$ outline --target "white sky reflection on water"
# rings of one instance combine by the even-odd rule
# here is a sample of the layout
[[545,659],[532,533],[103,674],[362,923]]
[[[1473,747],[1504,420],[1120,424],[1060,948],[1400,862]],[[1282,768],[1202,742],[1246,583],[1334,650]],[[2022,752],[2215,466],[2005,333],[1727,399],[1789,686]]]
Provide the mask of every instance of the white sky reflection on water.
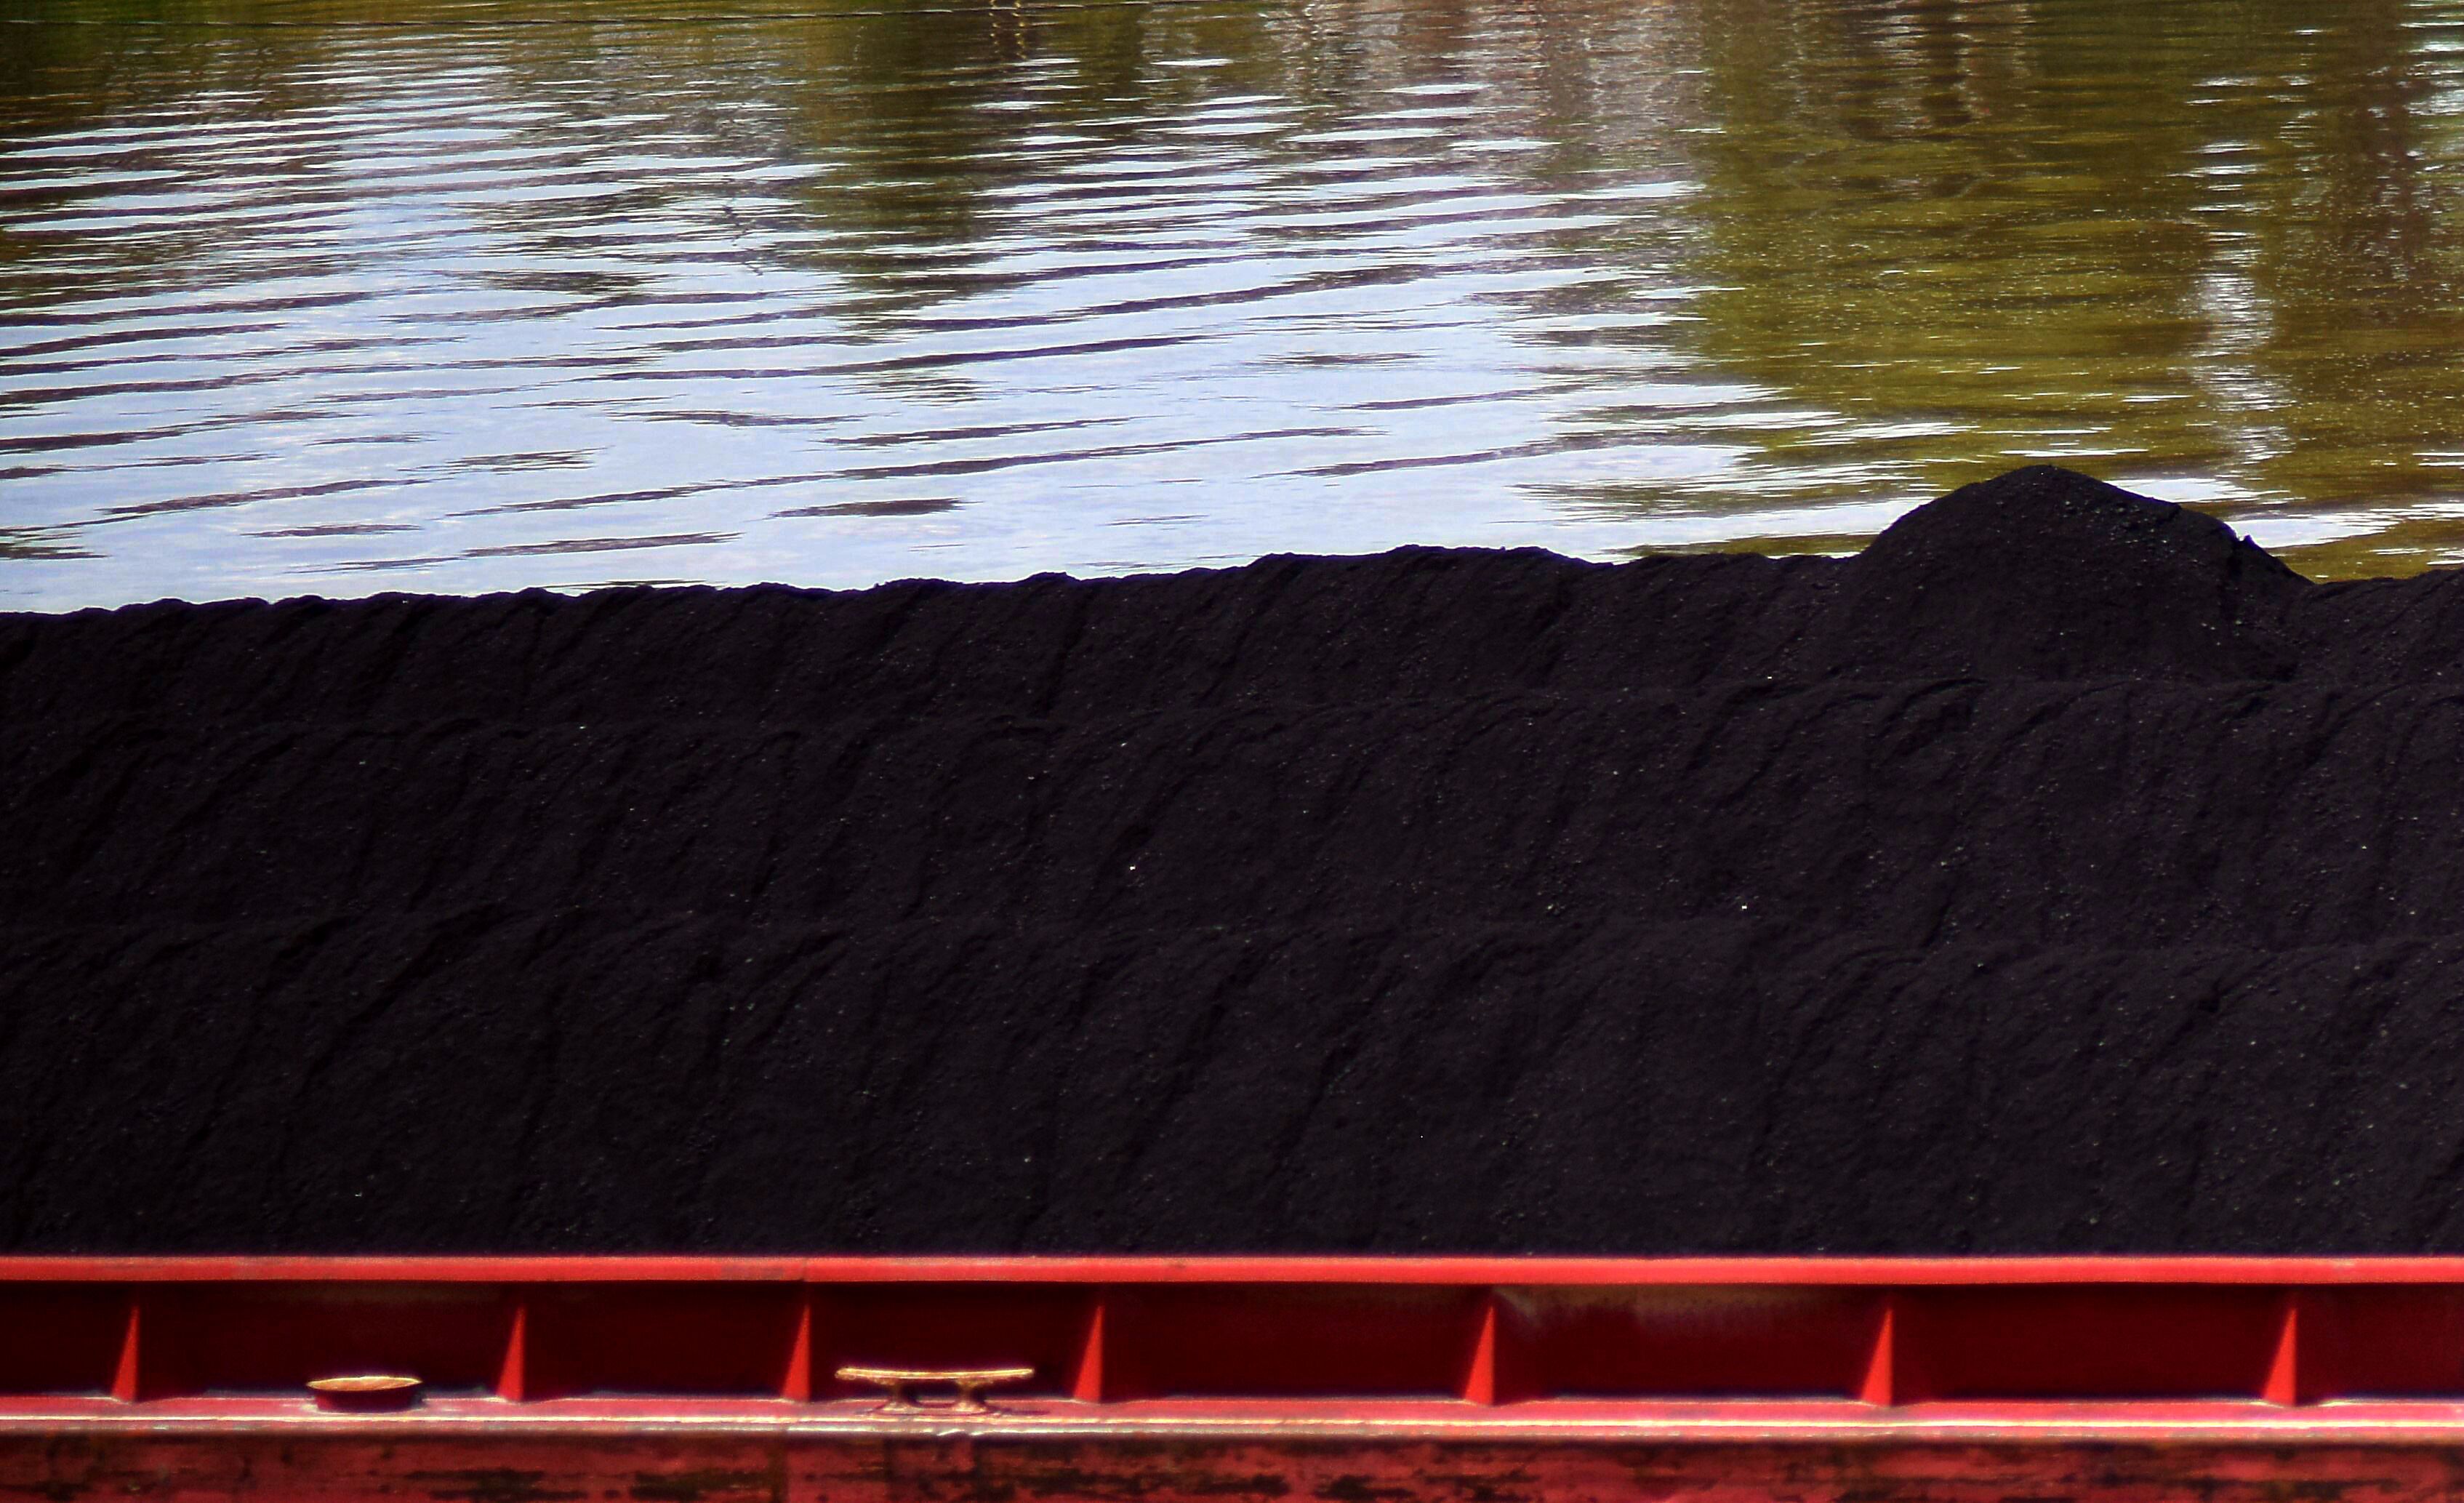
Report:
[[852,586],[914,575],[985,579],[1234,564],[1272,551],[1359,552],[1408,542],[1542,546],[1588,556],[1725,545],[1848,548],[1925,495],[2042,457],[2217,511],[2318,573],[2400,571],[2464,556],[2464,0],[2357,0],[2349,6],[1799,0],[1730,5],[1287,0],[827,17],[772,0],[548,8],[391,0],[38,0],[6,33],[0,93],[0,605],[49,609],[155,597],[505,588],[648,579]]

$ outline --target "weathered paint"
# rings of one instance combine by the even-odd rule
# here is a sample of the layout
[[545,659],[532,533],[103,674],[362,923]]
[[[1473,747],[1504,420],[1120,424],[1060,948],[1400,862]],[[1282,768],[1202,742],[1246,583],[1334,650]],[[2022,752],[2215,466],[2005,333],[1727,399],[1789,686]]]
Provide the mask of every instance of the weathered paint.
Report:
[[2111,1503],[2402,1503],[2464,1496],[2464,1451],[2449,1446],[2040,1445],[1471,1443],[1415,1441],[989,1440],[967,1437],[850,1440],[740,1436],[226,1436],[124,1434],[0,1438],[0,1495],[70,1503],[317,1503],[344,1498],[389,1498],[410,1503],[1019,1503],[1060,1498],[1132,1503],[2048,1503],[2058,1498]]

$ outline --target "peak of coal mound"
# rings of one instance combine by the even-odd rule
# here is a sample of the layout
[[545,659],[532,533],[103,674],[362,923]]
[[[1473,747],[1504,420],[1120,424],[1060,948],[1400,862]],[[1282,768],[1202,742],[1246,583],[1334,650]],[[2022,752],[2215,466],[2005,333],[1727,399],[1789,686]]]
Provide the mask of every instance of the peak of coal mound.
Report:
[[1920,507],[1856,559],[1662,558],[1606,567],[1543,554],[1416,550],[1147,578],[813,592],[777,588],[153,607],[0,621],[0,1247],[95,1250],[626,1249],[2103,1250],[2464,1251],[2464,576],[2315,586],[2211,520],[2062,472],[2032,469]]
[[1910,512],[1841,570],[1803,667],[1882,676],[2282,678],[2293,672],[2295,652],[2282,620],[2305,590],[2305,581],[2213,519],[2051,466],[2035,466],[1967,487]]

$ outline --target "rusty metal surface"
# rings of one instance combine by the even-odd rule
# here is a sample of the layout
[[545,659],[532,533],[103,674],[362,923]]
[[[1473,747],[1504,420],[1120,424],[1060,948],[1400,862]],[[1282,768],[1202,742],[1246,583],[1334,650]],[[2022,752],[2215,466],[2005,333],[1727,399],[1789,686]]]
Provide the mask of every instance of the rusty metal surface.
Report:
[[1714,1503],[2012,1503],[2015,1499],[2095,1498],[2119,1503],[2399,1503],[2464,1495],[2464,1454],[2452,1448],[2058,1447],[1995,1446],[1515,1444],[907,1439],[849,1443],[793,1438],[641,1436],[569,1437],[159,1437],[139,1435],[0,1438],[0,1493],[52,1503],[229,1503],[382,1497],[452,1503],[1019,1503],[1039,1499],[1092,1499],[1142,1503],[1518,1503],[1688,1499]]
[[1883,1407],[1844,1401],[1546,1401],[1489,1406],[1458,1402],[1149,1401],[1096,1404],[1005,1400],[969,1408],[866,1401],[692,1400],[654,1396],[518,1403],[465,1398],[435,1401],[416,1409],[339,1411],[310,1399],[230,1396],[131,1403],[85,1396],[14,1400],[0,1415],[0,1437],[122,1437],[210,1441],[249,1437],[327,1440],[568,1443],[644,1436],[732,1437],[749,1443],[877,1444],[961,1438],[990,1444],[1186,1441],[1221,1444],[1372,1443],[1538,1445],[1615,1443],[1807,1446],[2182,1446],[2291,1448],[2464,1447],[2464,1404],[2403,1402],[2279,1406],[2243,1401],[1939,1404]]

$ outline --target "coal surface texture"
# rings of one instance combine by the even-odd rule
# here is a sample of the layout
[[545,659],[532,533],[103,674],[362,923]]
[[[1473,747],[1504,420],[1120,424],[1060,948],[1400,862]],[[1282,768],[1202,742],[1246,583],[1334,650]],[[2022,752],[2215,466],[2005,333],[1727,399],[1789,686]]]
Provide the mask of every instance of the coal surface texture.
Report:
[[2314,586],[2211,520],[2054,469],[2028,469],[1930,503],[1851,560],[1686,557],[1596,565],[1533,552],[1405,551],[1159,577],[812,592],[777,588],[151,606],[0,623],[0,1247],[72,1250],[2464,1251],[2464,574]]

